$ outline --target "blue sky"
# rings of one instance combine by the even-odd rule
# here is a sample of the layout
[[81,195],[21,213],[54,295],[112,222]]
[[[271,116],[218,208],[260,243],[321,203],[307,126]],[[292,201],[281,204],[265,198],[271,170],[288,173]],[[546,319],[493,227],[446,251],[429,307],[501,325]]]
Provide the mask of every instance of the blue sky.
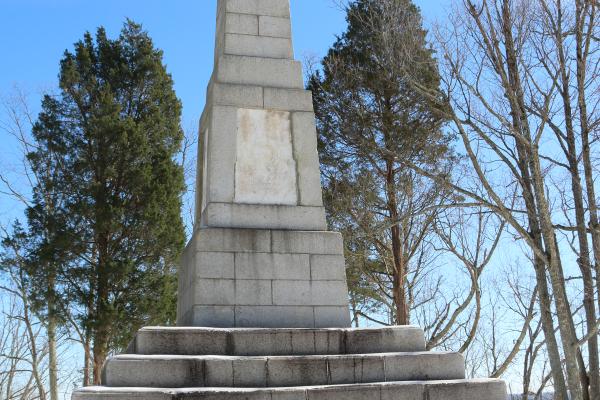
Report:
[[[16,85],[30,93],[35,100],[38,93],[55,87],[58,70],[58,63],[65,49],[71,49],[74,42],[81,38],[85,31],[94,31],[99,26],[105,26],[111,36],[116,36],[125,18],[130,18],[142,24],[149,32],[158,47],[164,50],[165,62],[174,79],[177,93],[184,105],[183,127],[187,128],[197,119],[203,108],[204,94],[212,69],[216,0],[4,0],[0,0],[0,51],[2,58],[0,65],[0,95],[6,95]],[[296,58],[302,60],[307,56],[322,56],[345,27],[344,15],[333,0],[291,0]],[[427,21],[444,17],[444,5],[448,0],[417,0]],[[8,155],[0,149],[0,158]],[[33,106],[37,106],[38,101],[33,101]]]
[[[182,127],[189,133],[195,131],[204,106],[206,87],[212,73],[217,0],[0,0],[0,102],[14,95],[17,87],[27,95],[28,104],[33,115],[37,115],[42,93],[56,91],[59,62],[66,49],[72,50],[75,42],[81,39],[85,31],[95,32],[97,27],[104,26],[111,37],[117,36],[126,18],[141,23],[153,39],[156,46],[164,51],[164,61],[174,80],[176,93],[183,103]],[[319,58],[326,54],[336,37],[346,29],[345,14],[338,5],[339,0],[291,0],[295,55],[300,60]],[[22,153],[14,139],[0,128],[0,169],[20,191],[27,192],[21,161]],[[445,9],[451,0],[413,0],[421,7],[426,24],[445,18]],[[4,222],[17,218],[22,219],[22,205],[17,203],[7,204],[5,195],[0,201],[0,221]],[[8,120],[5,111],[0,105],[0,124]]]
[[[59,63],[64,51],[72,48],[73,43],[80,39],[85,31],[94,31],[99,26],[104,26],[112,37],[117,35],[125,19],[129,18],[143,25],[153,39],[156,46],[164,50],[164,60],[174,80],[177,94],[183,103],[184,109],[182,124],[186,130],[193,129],[204,107],[205,91],[212,71],[213,61],[216,0],[0,0],[0,99],[11,94],[16,86],[28,93],[33,112],[37,113],[41,92],[55,90]],[[344,13],[336,5],[336,0],[291,0],[294,41],[296,58],[302,60],[307,57],[322,57],[340,33],[345,29]],[[21,153],[9,136],[0,129],[0,171],[18,171]],[[427,25],[445,18],[446,8],[452,0],[413,0],[421,9]],[[18,204],[5,204],[5,196],[0,198],[0,222],[5,222],[10,217],[22,217]],[[6,117],[0,106],[0,123]]]

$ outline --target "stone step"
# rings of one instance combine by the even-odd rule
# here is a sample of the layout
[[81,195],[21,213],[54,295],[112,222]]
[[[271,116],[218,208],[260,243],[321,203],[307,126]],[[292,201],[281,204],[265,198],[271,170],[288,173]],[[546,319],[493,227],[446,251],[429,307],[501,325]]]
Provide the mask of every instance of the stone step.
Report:
[[459,353],[416,352],[360,355],[292,356],[256,357],[202,356],[155,356],[123,355],[110,359],[105,366],[103,384],[110,387],[166,387],[173,388],[196,387],[240,387],[247,388],[331,385],[399,381],[461,379],[465,377],[464,357]]
[[128,353],[148,355],[206,355],[253,356],[315,355],[356,354],[399,352],[416,352],[425,350],[424,334],[422,328],[411,326],[370,329],[251,329],[175,328],[153,327],[144,328],[139,331],[129,347]]
[[488,379],[469,380],[438,381],[416,382],[394,382],[386,383],[290,388],[250,389],[217,389],[213,388],[171,389],[123,388],[89,387],[73,392],[72,400],[229,400],[424,400],[507,400],[507,393],[505,384],[502,380]]

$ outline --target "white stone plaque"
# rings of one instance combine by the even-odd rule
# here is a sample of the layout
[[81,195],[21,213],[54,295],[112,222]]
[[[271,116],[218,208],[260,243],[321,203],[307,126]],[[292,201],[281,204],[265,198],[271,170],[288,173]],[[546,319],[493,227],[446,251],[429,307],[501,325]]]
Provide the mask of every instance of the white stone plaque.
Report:
[[296,205],[298,201],[297,189],[296,164],[293,155],[293,149],[291,131],[290,113],[281,111],[248,109],[239,109],[237,115],[237,155],[235,169],[235,203],[254,204]]

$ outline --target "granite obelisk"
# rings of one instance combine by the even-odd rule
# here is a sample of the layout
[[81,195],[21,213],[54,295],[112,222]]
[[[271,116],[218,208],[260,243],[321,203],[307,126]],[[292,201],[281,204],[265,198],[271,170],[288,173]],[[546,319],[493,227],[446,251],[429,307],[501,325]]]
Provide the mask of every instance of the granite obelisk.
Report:
[[196,206],[196,223],[193,237],[185,251],[180,269],[178,324],[182,326],[240,327],[348,327],[350,323],[341,235],[327,231],[320,179],[316,132],[311,93],[304,90],[301,64],[293,59],[289,2],[285,0],[219,0],[214,71],[207,92],[207,101],[200,125],[199,155]]
[[350,328],[342,239],[338,233],[327,232],[322,201],[311,94],[303,89],[300,64],[292,59],[289,0],[218,0],[218,15],[215,66],[200,127],[196,223],[194,234],[184,253],[179,279],[178,327],[149,327],[139,330],[126,353],[109,359],[103,369],[103,386],[82,388],[73,393],[72,400],[466,400],[471,399],[506,400],[506,384],[496,379],[466,380],[463,354],[453,352],[427,352],[422,328],[410,326],[363,329]]

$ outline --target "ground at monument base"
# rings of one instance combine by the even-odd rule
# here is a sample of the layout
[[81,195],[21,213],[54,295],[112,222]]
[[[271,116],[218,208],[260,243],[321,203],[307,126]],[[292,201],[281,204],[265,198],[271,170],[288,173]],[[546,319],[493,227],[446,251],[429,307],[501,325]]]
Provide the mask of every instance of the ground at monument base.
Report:
[[126,354],[111,358],[105,365],[103,373],[103,387],[87,387],[73,393],[73,400],[123,400],[136,399],[163,400],[180,399],[225,400],[474,400],[507,400],[505,382],[493,379],[465,380],[464,358],[460,353],[426,351],[423,331],[419,328],[408,326],[373,329],[254,329],[232,328],[225,329],[205,328],[145,328],[139,331]]

